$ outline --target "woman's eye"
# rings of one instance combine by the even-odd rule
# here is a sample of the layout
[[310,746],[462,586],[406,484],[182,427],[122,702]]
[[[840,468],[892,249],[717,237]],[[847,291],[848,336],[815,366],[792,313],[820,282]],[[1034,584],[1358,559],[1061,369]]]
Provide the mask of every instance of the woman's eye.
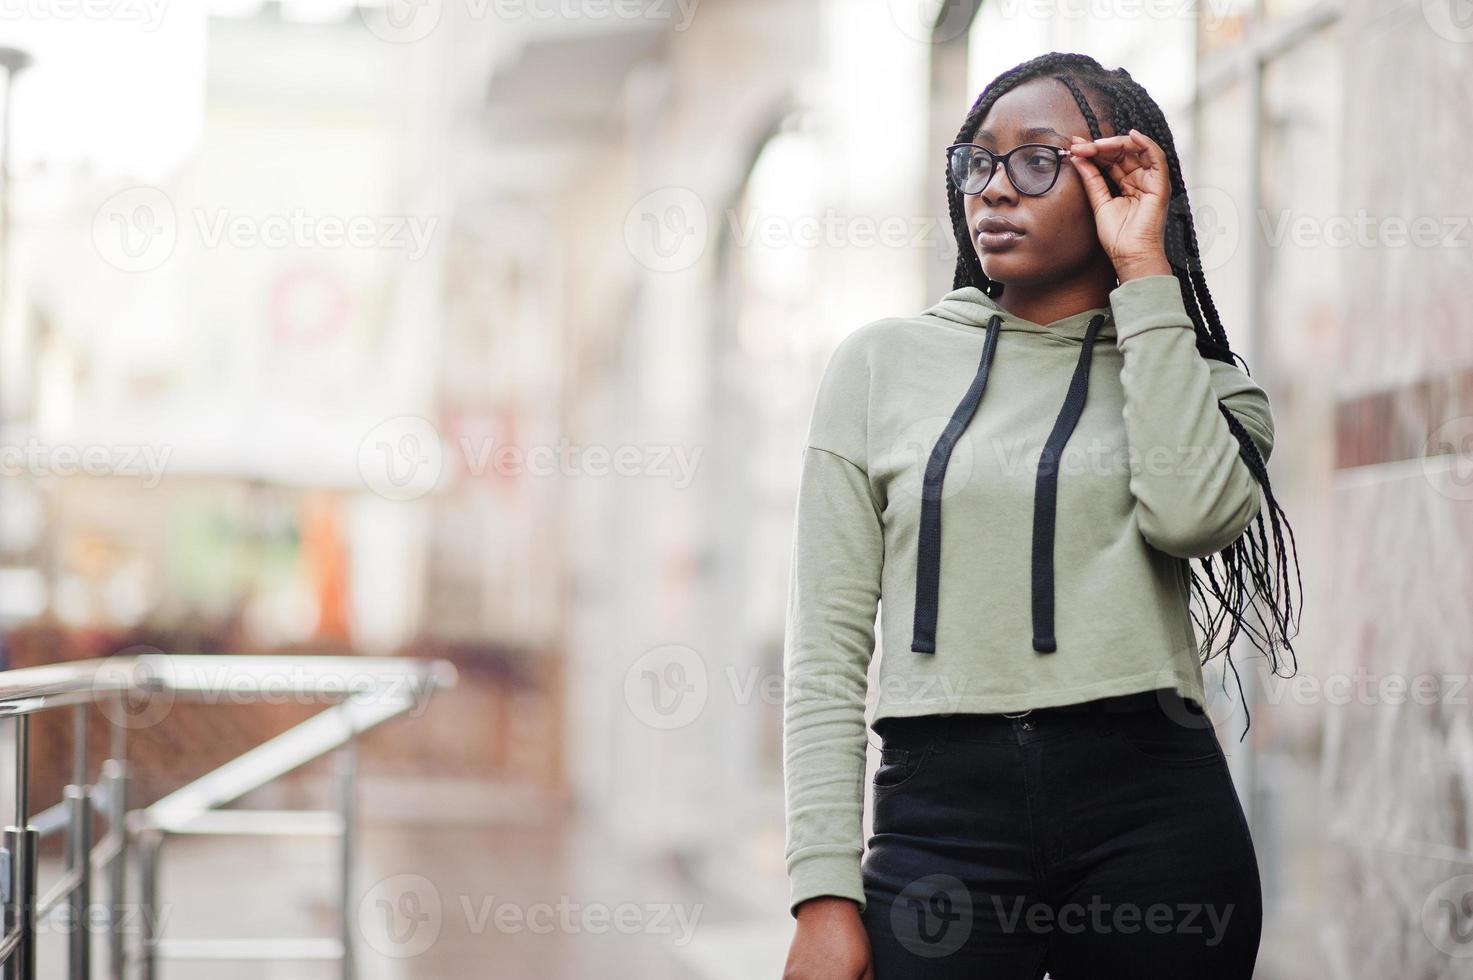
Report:
[[1054,154],[1046,151],[1041,151],[1034,153],[1030,153],[1027,159],[1027,166],[1033,169],[1041,172],[1045,172],[1053,166]]

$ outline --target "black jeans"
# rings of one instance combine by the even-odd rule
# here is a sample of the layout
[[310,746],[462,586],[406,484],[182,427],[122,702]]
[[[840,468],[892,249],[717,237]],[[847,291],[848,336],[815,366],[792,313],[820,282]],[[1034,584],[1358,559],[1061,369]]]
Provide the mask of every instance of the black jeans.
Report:
[[955,714],[879,720],[883,757],[874,779],[873,831],[862,865],[867,905],[863,917],[873,952],[876,980],[922,977],[984,980],[1072,980],[1192,978],[1251,980],[1262,926],[1262,892],[1254,845],[1219,740],[1196,704],[1164,690],[1028,712],[1017,718],[998,714]]

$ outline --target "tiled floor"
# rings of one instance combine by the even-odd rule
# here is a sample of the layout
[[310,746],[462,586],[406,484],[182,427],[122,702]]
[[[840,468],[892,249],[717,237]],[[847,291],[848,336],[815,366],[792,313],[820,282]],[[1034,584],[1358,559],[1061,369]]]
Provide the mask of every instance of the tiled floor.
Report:
[[[549,823],[542,826],[401,828],[377,828],[366,835],[364,848],[376,865],[377,882],[362,883],[376,920],[364,924],[365,944],[388,960],[398,956],[408,978],[468,977],[525,980],[572,980],[576,978],[637,977],[646,980],[692,980],[779,975],[786,940],[781,919],[764,928],[743,920],[740,910],[704,894],[674,871],[621,856],[594,827]],[[425,933],[417,936],[409,920],[416,919]]]
[[[622,853],[592,822],[556,819],[532,813],[519,820],[398,822],[365,819],[361,829],[352,917],[361,980],[456,979],[577,980],[584,978],[639,978],[643,980],[731,980],[780,975],[792,922],[780,906],[759,922],[751,909],[701,890],[677,868]],[[335,842],[318,838],[211,838],[172,839],[165,848],[160,887],[165,938],[332,937],[337,926]],[[161,964],[162,980],[305,980],[338,976],[334,963],[179,962]],[[54,928],[42,937],[40,977],[64,977],[64,936]],[[42,869],[42,888],[60,872],[53,861]]]

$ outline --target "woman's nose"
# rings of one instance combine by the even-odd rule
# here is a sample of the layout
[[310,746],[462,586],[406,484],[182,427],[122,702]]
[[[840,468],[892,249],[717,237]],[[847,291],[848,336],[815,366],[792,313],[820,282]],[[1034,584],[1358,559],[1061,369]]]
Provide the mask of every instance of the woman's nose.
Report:
[[1007,174],[1007,168],[999,161],[994,161],[992,173],[977,196],[990,205],[994,201],[1004,197],[1015,198],[1017,193]]

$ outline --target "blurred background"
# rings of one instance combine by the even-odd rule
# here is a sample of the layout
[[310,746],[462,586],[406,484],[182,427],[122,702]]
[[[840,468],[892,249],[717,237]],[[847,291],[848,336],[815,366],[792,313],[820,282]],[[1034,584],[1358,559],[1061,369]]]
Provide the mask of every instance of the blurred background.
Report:
[[[1245,740],[1235,684],[1213,666],[1221,733],[1258,848],[1267,905],[1261,978],[1473,978],[1473,568],[1473,329],[1469,311],[1473,19],[1463,0],[1215,0],[1211,3],[846,0],[17,0],[0,5],[4,123],[0,167],[0,647],[11,669],[137,652],[389,655],[450,661],[460,681],[363,736],[349,918],[359,974],[386,977],[777,977],[792,932],[783,862],[781,739],[783,617],[800,451],[817,381],[836,342],[867,321],[919,312],[950,289],[955,249],[946,215],[941,152],[984,85],[1000,71],[1046,50],[1077,50],[1130,71],[1166,110],[1187,175],[1209,283],[1230,337],[1275,405],[1274,488],[1292,521],[1305,586],[1298,677],[1283,681],[1240,654],[1253,725]],[[245,938],[332,931],[334,870],[321,842],[220,836],[172,842],[161,873],[165,936]],[[146,805],[312,715],[311,704],[187,704],[129,727],[132,805]],[[34,810],[61,799],[71,729],[40,716],[31,734]],[[309,960],[268,963],[168,962],[163,977],[334,977],[337,966]],[[249,798],[265,808],[319,799],[332,780],[323,758]],[[63,941],[42,923],[41,976],[65,976],[47,950]]]

